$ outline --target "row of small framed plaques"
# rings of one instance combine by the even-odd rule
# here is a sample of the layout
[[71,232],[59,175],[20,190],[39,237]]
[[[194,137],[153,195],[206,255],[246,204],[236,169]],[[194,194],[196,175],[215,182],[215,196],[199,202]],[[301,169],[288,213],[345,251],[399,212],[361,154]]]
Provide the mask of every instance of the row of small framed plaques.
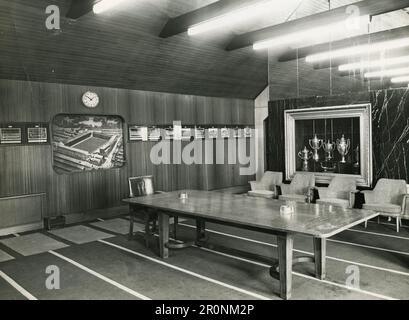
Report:
[[8,124],[0,124],[0,145],[26,145],[45,144],[49,144],[49,134],[48,123],[12,123]]
[[216,139],[220,138],[224,139],[233,138],[251,138],[253,134],[252,128],[248,126],[238,126],[230,127],[226,126],[220,127],[188,126],[161,126],[163,127],[155,126],[145,126],[131,125],[128,127],[129,133],[129,141],[158,141],[163,139],[166,140],[178,140],[187,141],[203,139]]

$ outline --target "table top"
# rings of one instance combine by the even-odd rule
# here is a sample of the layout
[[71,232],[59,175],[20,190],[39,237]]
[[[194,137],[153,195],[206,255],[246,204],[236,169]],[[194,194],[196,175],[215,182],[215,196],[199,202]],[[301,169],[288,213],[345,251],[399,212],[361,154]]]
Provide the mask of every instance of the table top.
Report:
[[[380,215],[372,210],[346,209],[329,205],[308,204],[250,197],[243,195],[235,195],[209,191],[183,190],[188,193],[188,199],[179,199],[180,191],[152,195],[148,196],[124,199],[125,203],[144,206],[187,217],[197,218],[239,226],[257,229],[261,231],[274,233],[275,232],[295,233],[308,235],[320,238],[327,238]],[[295,207],[295,213],[287,215],[281,215],[280,206],[290,204]]]

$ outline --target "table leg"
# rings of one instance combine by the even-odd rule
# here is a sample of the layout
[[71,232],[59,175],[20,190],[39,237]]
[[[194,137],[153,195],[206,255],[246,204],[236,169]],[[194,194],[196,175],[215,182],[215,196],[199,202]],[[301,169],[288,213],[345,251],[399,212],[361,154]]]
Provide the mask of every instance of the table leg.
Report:
[[293,244],[293,236],[288,234],[282,235],[277,236],[278,251],[279,267],[280,294],[281,298],[287,300],[291,298],[292,288],[292,266]]
[[132,207],[132,206],[129,207],[130,211],[129,209],[130,215],[130,219],[129,236],[129,240],[132,240],[133,236],[134,224],[134,211]]
[[197,219],[196,222],[196,245],[200,246],[203,241],[204,241],[206,236],[205,231],[205,221],[200,219]]
[[314,244],[314,248],[315,264],[316,277],[319,279],[324,280],[326,276],[326,239],[322,238],[314,238],[313,240]]
[[168,258],[169,256],[169,250],[167,246],[169,241],[169,215],[166,214],[162,212],[158,212],[159,232],[159,245],[160,257],[164,259]]

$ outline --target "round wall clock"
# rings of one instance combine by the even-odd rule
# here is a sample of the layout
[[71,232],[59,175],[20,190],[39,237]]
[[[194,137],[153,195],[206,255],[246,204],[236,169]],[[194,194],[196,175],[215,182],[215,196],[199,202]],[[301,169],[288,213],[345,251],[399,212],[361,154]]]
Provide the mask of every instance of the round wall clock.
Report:
[[94,108],[98,106],[99,102],[99,97],[96,93],[89,91],[87,92],[85,92],[82,97],[82,101],[84,105],[85,106],[89,108]]

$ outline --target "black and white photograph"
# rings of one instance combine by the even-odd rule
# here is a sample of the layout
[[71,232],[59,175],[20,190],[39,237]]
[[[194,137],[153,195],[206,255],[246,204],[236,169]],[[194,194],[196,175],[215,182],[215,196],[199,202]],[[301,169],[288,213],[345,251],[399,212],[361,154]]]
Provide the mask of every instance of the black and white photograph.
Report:
[[120,117],[114,116],[102,116],[80,115],[61,114],[54,117],[52,125],[53,147],[53,167],[56,172],[65,174],[74,172],[116,168],[124,165],[123,121]]
[[[21,300],[71,301],[77,304],[110,300],[87,310],[112,310],[118,315],[123,308],[112,301],[122,301],[142,319],[252,319],[279,316],[278,308],[283,308],[285,317],[293,317],[292,311],[315,315],[325,304],[338,303],[332,312],[352,310],[346,303],[357,300],[359,310],[380,310],[379,301],[409,300],[409,0],[0,0],[0,306],[13,300],[12,317]],[[59,308],[59,314],[78,308]],[[43,314],[52,314],[46,305]]]

